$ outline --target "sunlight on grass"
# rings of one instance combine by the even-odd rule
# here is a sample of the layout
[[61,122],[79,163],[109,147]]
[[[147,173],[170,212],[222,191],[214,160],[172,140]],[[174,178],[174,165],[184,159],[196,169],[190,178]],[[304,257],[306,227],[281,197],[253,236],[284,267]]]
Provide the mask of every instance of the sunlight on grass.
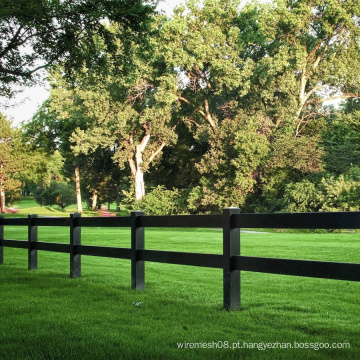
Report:
[[[89,257],[82,256],[82,278],[69,279],[69,255],[39,251],[39,270],[27,271],[27,250],[4,248],[4,265],[0,267],[0,280],[2,285],[0,315],[3,320],[0,324],[0,359],[11,359],[67,359],[71,358],[88,359],[110,358],[117,359],[161,358],[166,359],[228,359],[249,358],[253,359],[274,358],[279,359],[328,358],[349,359],[358,357],[360,342],[360,329],[358,325],[360,284],[352,282],[242,272],[242,311],[225,312],[222,308],[222,270],[155,263],[146,263],[146,291],[131,291],[130,264],[128,260]],[[360,262],[358,234],[283,234],[245,234],[241,235],[242,251],[244,255],[351,262]],[[222,233],[214,230],[182,231],[146,229],[146,248],[166,250],[217,253],[222,253]],[[264,351],[247,348],[233,350],[225,348],[199,349],[177,349],[177,342],[202,343],[226,343],[295,342],[301,343],[350,343],[351,349],[269,349]],[[130,229],[82,228],[82,244],[130,247]],[[39,228],[39,241],[69,242],[68,228]],[[24,238],[27,230],[8,226],[4,235],[9,238]]]

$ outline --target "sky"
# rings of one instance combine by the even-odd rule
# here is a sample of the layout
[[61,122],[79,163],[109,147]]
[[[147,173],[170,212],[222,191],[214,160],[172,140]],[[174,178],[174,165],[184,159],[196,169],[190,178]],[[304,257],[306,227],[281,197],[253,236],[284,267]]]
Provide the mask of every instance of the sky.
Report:
[[[45,83],[41,85],[27,88],[10,101],[7,102],[6,107],[0,103],[0,112],[7,116],[8,119],[12,121],[14,126],[18,126],[21,122],[25,122],[31,119],[43,102],[48,98],[49,94],[49,85]],[[172,14],[172,9],[177,5],[179,5],[183,2],[179,0],[162,0],[159,4],[157,9],[165,11],[169,16]]]

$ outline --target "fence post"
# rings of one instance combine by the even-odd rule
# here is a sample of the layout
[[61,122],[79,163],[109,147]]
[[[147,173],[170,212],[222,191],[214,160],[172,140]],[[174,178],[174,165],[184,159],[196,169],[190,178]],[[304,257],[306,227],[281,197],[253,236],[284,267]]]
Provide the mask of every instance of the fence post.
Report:
[[145,231],[144,227],[138,227],[136,223],[136,219],[140,216],[144,216],[144,212],[140,211],[132,211],[131,214],[131,281],[132,289],[140,290],[144,290],[145,274],[145,266],[144,261],[138,260],[137,249],[144,249],[145,245]]
[[28,219],[29,223],[28,224],[28,270],[36,270],[38,267],[38,256],[37,251],[34,247],[34,243],[38,241],[38,229],[37,225],[34,224],[35,220],[38,216],[34,214],[30,214],[29,216],[28,214]]
[[240,255],[240,228],[232,228],[231,223],[231,216],[235,214],[240,214],[240,209],[238,208],[231,207],[223,210],[223,296],[224,308],[227,310],[236,309],[240,309],[240,270],[231,270],[231,257],[235,255]]
[[[0,265],[3,265],[3,250],[2,241],[4,238],[4,225],[0,224]],[[0,221],[1,223],[4,218],[4,216],[0,215]]]
[[71,213],[70,216],[70,277],[77,278],[81,276],[81,255],[75,251],[75,246],[81,245],[81,228],[79,225],[79,219],[81,215],[78,213]]

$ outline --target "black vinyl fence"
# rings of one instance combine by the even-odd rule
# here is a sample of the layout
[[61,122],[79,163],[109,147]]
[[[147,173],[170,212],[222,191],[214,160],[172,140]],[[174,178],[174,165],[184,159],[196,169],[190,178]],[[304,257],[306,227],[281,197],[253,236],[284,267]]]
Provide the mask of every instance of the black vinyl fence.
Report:
[[[131,212],[131,216],[117,217],[101,217],[83,218],[77,213],[70,214],[70,218],[50,217],[39,218],[35,215],[30,215],[26,218],[6,218],[0,217],[0,264],[3,264],[3,247],[23,248],[28,250],[28,270],[37,269],[37,250],[66,253],[70,253],[70,277],[81,277],[81,255],[131,259],[131,271],[132,289],[144,290],[145,278],[145,269],[144,265],[146,261],[223,269],[223,302],[225,310],[240,309],[240,271],[248,271],[299,276],[355,281],[360,281],[360,264],[256,257],[240,256],[240,229],[253,228],[324,229],[360,229],[360,212],[304,213],[258,214],[242,214],[238,208],[228,208],[223,210],[223,215],[146,216],[142,211]],[[223,254],[211,254],[180,252],[149,250],[145,249],[145,227],[153,227],[168,228],[175,227],[198,228],[223,228]],[[81,227],[131,227],[131,248],[92,246],[81,245]],[[43,242],[37,241],[38,226],[66,226],[70,228],[70,244]],[[4,239],[4,229],[7,225],[28,227],[28,241]]]

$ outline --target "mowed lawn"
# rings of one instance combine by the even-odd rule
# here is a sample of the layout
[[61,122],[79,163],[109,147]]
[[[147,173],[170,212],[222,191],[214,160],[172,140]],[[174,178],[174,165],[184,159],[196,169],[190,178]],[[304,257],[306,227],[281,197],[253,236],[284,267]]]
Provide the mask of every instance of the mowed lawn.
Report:
[[[4,265],[0,266],[0,359],[265,359],[360,359],[360,283],[353,282],[242,272],[242,310],[227,312],[222,309],[222,270],[155,263],[146,263],[146,289],[142,291],[131,291],[130,264],[128,260],[82,256],[82,278],[69,279],[69,255],[39,251],[38,260],[39,270],[27,271],[27,250],[4,248]],[[349,262],[360,262],[360,234],[332,234],[290,233],[255,234],[243,233],[241,237],[241,251],[242,255]],[[212,253],[222,253],[222,232],[215,230],[183,230],[146,229],[146,248],[152,249]],[[82,228],[82,244],[130,247],[130,229]],[[53,228],[39,227],[39,241],[69,242],[69,230],[65,228]],[[279,349],[281,343],[303,346],[318,343],[350,343],[350,349]],[[27,227],[5,227],[5,239],[26,239]],[[262,350],[253,347],[264,347],[260,344],[269,343],[278,348]],[[233,342],[241,349],[231,349]]]

